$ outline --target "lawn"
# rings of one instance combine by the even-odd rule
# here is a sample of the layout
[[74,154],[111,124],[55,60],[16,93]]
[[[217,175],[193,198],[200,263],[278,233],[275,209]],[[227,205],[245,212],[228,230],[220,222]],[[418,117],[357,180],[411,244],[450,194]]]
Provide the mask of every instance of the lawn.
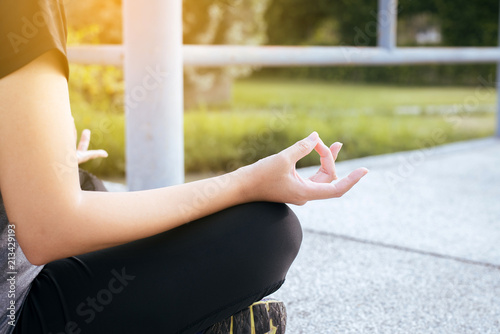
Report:
[[[228,171],[278,151],[316,130],[326,143],[340,141],[345,143],[339,160],[426,147],[456,141],[489,136],[494,134],[496,93],[493,88],[481,87],[424,87],[372,86],[309,81],[263,80],[237,81],[233,88],[233,101],[228,105],[207,108],[201,107],[185,111],[185,163],[187,173]],[[71,92],[72,104],[78,130],[88,127],[94,130],[94,147],[106,148],[110,154],[108,161],[95,162],[83,166],[101,175],[119,176],[124,174],[124,118],[121,112],[103,112],[102,104],[89,103],[77,92]],[[299,167],[319,163],[315,154],[300,161]]]

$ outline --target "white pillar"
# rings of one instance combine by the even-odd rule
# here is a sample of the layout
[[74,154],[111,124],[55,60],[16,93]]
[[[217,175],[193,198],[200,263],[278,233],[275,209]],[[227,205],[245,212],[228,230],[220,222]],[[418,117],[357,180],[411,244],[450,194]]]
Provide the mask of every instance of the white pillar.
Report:
[[[497,63],[496,75],[497,89],[497,99],[496,118],[496,127],[495,136],[500,138],[500,61],[498,62]],[[500,48],[500,12],[499,14],[498,33],[498,48]]]
[[398,4],[397,0],[378,0],[378,23],[377,38],[378,36],[377,45],[380,47],[390,50],[396,48],[397,24],[397,8]]
[[[497,88],[497,99],[496,118],[496,127],[495,136],[500,138],[500,62],[498,63],[497,64],[496,76]],[[500,30],[499,33],[500,35]]]
[[183,102],[182,24],[182,0],[123,0],[124,44],[125,53],[124,57],[125,87],[127,182],[130,190],[142,190],[177,184],[184,182]]

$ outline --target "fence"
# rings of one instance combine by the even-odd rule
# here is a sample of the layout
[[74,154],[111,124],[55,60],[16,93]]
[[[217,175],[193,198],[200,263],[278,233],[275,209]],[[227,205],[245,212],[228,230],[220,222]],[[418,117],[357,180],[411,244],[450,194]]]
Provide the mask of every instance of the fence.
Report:
[[[182,45],[182,0],[123,0],[124,26],[124,45],[77,46],[68,48],[69,61],[76,63],[124,66],[125,76],[125,90],[127,181],[130,190],[141,190],[182,183],[184,179],[183,96],[182,70],[184,65],[201,66],[254,65],[262,66],[389,65],[439,63],[495,63],[500,64],[500,47],[466,48],[452,48],[422,47],[402,48],[396,47],[397,0],[378,0],[377,33],[377,47],[336,46],[332,47],[216,46]],[[496,135],[500,137],[500,101],[498,101]],[[497,78],[500,78],[500,66],[497,66]],[[497,92],[500,91],[500,84],[497,83]]]

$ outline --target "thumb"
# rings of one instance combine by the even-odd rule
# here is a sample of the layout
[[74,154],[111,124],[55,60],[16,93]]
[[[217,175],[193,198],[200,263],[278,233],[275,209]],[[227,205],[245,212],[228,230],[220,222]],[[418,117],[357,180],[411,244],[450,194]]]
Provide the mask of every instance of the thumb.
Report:
[[308,137],[297,142],[293,145],[288,148],[286,153],[296,162],[304,157],[310,153],[319,142],[319,136],[316,132],[312,132]]

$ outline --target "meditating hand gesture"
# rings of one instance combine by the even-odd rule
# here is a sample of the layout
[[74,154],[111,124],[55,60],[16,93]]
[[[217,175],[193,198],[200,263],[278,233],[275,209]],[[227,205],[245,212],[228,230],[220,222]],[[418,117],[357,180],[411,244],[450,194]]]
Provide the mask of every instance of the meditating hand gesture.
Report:
[[[322,141],[317,133],[313,132],[310,136],[300,141],[278,153],[260,160],[254,164],[241,168],[237,171],[245,182],[244,192],[247,197],[245,201],[259,201],[284,202],[298,205],[302,205],[311,200],[340,197],[353,187],[369,171],[365,168],[358,168],[336,183],[332,183],[337,177],[335,167],[335,161],[342,146],[341,143],[336,142],[328,148]],[[296,163],[314,150],[320,155],[320,167],[316,174],[306,179],[302,178],[296,171]]]

